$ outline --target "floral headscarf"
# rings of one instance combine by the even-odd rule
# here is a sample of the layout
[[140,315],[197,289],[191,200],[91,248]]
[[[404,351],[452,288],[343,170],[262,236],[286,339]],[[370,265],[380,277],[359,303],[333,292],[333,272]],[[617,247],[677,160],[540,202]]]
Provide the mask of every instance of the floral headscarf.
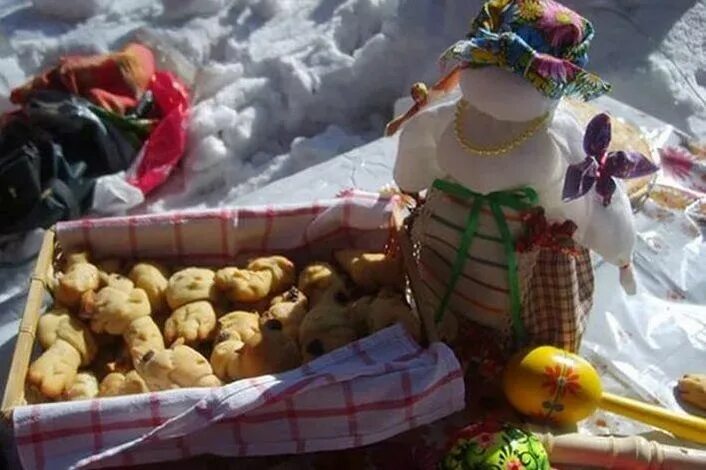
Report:
[[594,32],[590,22],[575,12],[552,0],[489,0],[471,25],[471,30],[465,39],[453,44],[442,56],[442,63],[453,61],[471,67],[494,65],[521,75],[528,80],[541,92],[547,96],[555,99],[565,95],[573,95],[589,100],[608,92],[611,87],[596,75],[583,69],[588,60],[587,51]]

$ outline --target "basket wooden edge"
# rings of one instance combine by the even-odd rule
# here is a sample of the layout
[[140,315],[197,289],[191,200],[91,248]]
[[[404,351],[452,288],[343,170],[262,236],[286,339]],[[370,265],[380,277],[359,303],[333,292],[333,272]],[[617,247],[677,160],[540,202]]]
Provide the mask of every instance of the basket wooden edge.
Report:
[[402,211],[401,207],[397,206],[393,210],[393,224],[397,231],[397,236],[399,245],[403,258],[403,262],[405,273],[409,281],[410,289],[412,297],[417,307],[417,312],[420,317],[425,334],[429,344],[439,341],[439,335],[434,320],[426,309],[421,308],[419,293],[421,289],[422,282],[417,267],[417,262],[413,253],[413,246],[408,231],[407,220]]
[[48,273],[53,259],[54,251],[55,229],[46,230],[31,279],[27,298],[18,330],[17,340],[13,354],[11,364],[0,411],[3,419],[11,420],[14,407],[24,404],[25,392],[25,381],[34,343],[36,330],[43,302]]

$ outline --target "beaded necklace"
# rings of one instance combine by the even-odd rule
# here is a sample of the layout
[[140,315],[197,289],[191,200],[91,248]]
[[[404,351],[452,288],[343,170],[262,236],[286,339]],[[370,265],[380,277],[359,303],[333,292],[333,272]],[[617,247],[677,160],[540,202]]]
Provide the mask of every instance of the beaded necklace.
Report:
[[510,141],[494,147],[479,147],[469,142],[463,135],[462,129],[463,125],[462,112],[469,107],[469,103],[465,100],[461,99],[456,106],[454,122],[454,130],[456,139],[461,147],[468,153],[490,157],[494,157],[501,156],[516,148],[539,131],[539,129],[547,123],[551,114],[548,112],[532,120],[527,128],[521,133]]

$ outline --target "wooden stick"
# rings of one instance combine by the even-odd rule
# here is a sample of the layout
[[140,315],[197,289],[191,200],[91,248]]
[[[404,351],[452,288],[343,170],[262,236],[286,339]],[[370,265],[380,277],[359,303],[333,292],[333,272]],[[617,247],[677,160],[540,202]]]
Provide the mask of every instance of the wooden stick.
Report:
[[537,433],[536,435],[546,448],[552,465],[579,465],[610,469],[651,470],[694,470],[706,468],[706,451],[674,446],[664,445],[654,441],[650,441],[640,436],[618,437],[600,437],[575,433],[555,436],[551,434]]
[[10,419],[12,408],[24,404],[25,381],[34,343],[36,329],[42,307],[48,272],[53,260],[55,232],[52,228],[45,232],[40,250],[30,283],[27,299],[18,332],[17,339],[2,403],[2,414],[5,419]]

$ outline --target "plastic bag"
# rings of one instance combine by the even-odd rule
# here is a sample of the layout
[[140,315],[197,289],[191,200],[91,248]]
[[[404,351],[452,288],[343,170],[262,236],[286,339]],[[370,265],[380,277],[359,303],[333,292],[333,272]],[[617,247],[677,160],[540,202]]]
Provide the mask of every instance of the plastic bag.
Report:
[[175,76],[168,72],[157,71],[151,81],[149,89],[153,94],[155,102],[161,112],[162,118],[152,132],[142,148],[136,160],[127,173],[127,181],[138,188],[146,195],[164,182],[180,160],[186,147],[186,122],[189,105],[189,96],[185,87]]

